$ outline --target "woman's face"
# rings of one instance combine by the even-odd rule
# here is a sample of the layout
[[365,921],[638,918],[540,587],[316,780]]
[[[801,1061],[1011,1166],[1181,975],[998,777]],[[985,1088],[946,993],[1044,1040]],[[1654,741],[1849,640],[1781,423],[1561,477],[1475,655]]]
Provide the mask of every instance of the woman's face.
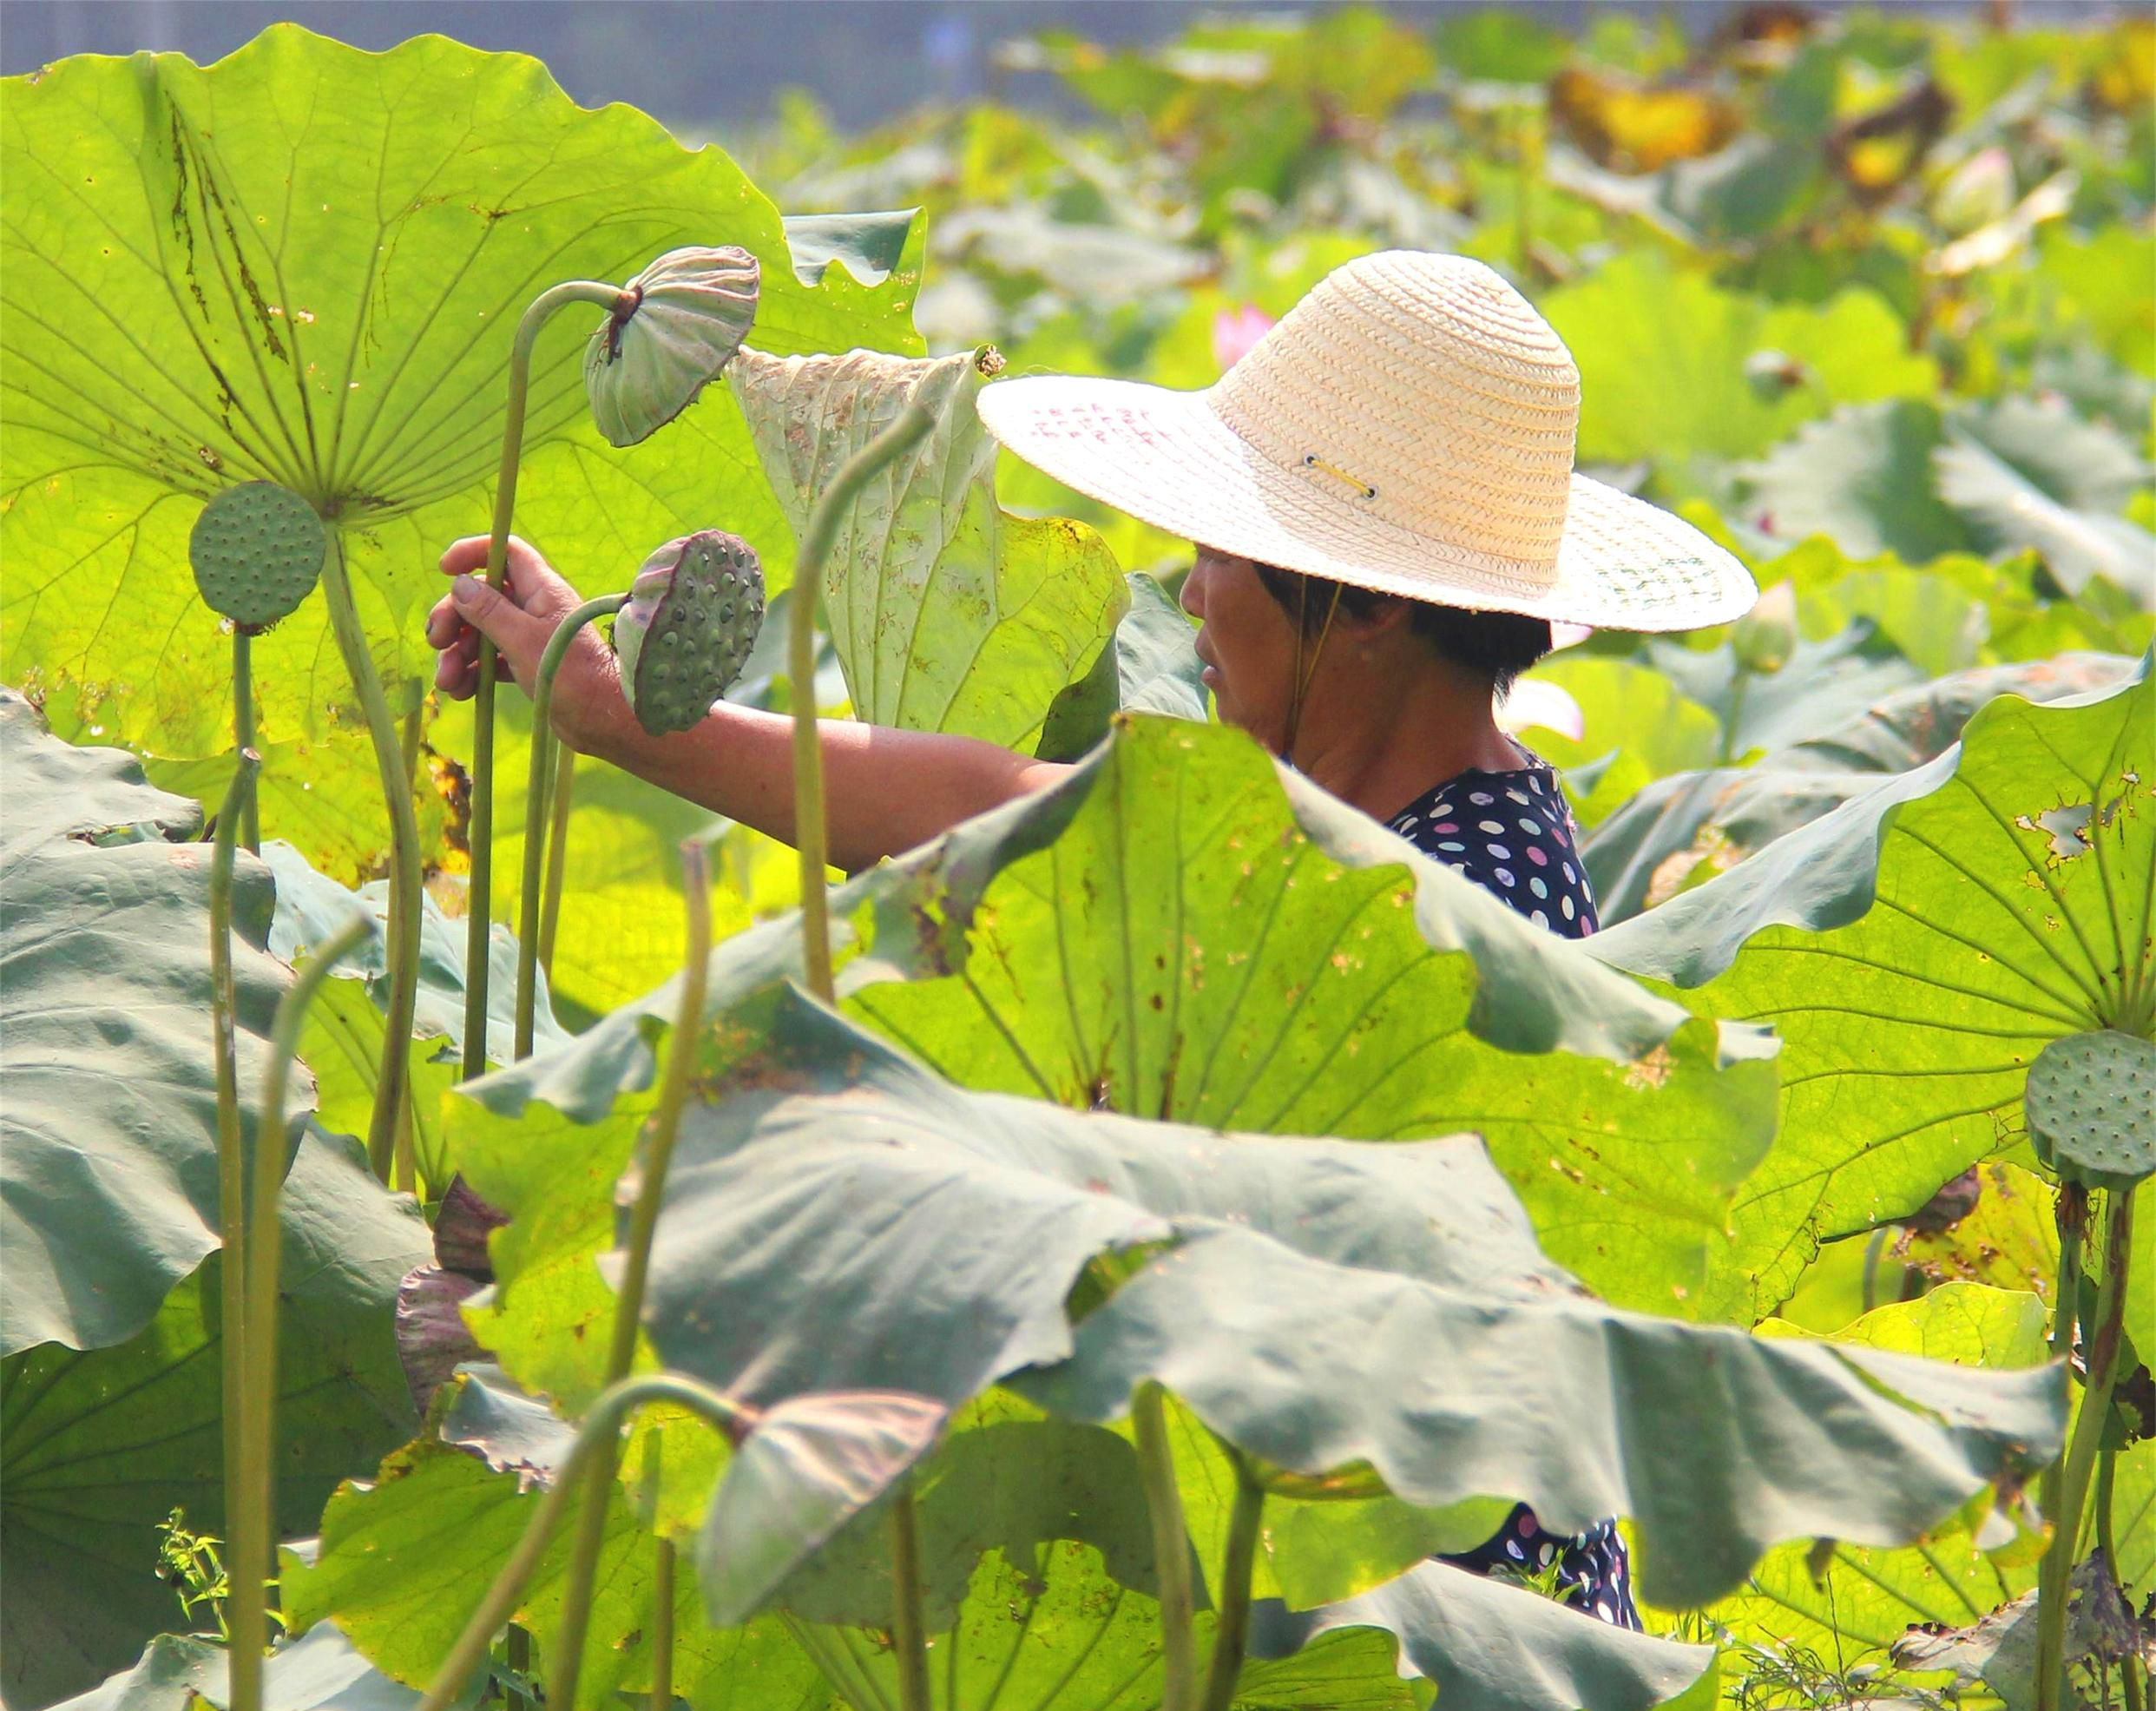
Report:
[[1292,682],[1297,662],[1294,621],[1264,586],[1252,562],[1200,546],[1180,592],[1182,609],[1201,622],[1194,646],[1206,668],[1202,680],[1213,693],[1220,719],[1243,729],[1276,753],[1285,740]]

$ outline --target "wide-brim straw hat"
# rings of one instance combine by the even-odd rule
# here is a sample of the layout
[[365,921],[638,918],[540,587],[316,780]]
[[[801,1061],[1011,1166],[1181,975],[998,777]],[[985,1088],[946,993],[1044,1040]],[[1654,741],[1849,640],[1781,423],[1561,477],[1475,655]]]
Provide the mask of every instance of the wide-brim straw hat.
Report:
[[1679,517],[1573,471],[1580,392],[1578,371],[1561,339],[1522,295],[1487,265],[1458,256],[1396,250],[1358,258],[1328,274],[1211,388],[1187,392],[1133,381],[1064,376],[1013,377],[985,388],[978,399],[982,421],[1002,444],[1050,476],[1133,517],[1219,551],[1418,601],[1604,627],[1659,632],[1705,626],[1739,616],[1757,598],[1754,582],[1740,562]]

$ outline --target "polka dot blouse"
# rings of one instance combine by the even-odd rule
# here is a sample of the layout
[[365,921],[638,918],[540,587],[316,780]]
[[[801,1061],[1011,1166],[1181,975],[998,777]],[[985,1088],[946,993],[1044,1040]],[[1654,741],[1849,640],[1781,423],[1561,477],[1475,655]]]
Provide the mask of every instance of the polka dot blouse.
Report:
[[[1486,889],[1539,925],[1567,938],[1584,938],[1597,927],[1592,892],[1574,841],[1577,827],[1550,768],[1530,757],[1532,765],[1508,772],[1467,771],[1439,785],[1392,818],[1389,825],[1423,851]],[[1476,1550],[1440,1559],[1477,1573],[1551,1580],[1560,1601],[1611,1624],[1637,1630],[1641,1625],[1630,1589],[1627,1550],[1613,1522],[1606,1521],[1577,1536],[1545,1531],[1528,1505],[1517,1505],[1497,1534]]]
[[1460,872],[1538,925],[1563,937],[1581,938],[1596,929],[1593,898],[1574,842],[1574,825],[1558,784],[1546,765],[1502,772],[1467,771],[1436,786],[1394,817],[1388,824],[1427,854]]

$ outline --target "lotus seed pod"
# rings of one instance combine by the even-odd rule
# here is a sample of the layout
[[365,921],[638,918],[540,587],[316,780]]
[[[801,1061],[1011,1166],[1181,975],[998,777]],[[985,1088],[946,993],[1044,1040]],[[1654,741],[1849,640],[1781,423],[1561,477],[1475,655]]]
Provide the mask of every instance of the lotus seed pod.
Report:
[[2080,1032],[2050,1042],[2028,1071],[2024,1101],[2030,1140],[2040,1158],[2063,1176],[2097,1188],[2124,1189],[2156,1173],[2156,1043],[2117,1030],[2103,1030]]
[[654,736],[688,729],[699,722],[739,674],[760,627],[766,605],[760,560],[743,540],[720,530],[706,530],[669,542],[648,556],[632,585],[630,600],[615,618],[614,635],[625,694],[641,727]]
[[616,310],[588,344],[584,374],[594,418],[602,434],[615,446],[634,445],[673,419],[720,373],[746,337],[754,319],[759,293],[759,268],[756,259],[743,248],[678,248],[661,257],[625,287]]
[[295,610],[318,582],[328,544],[321,521],[304,497],[277,484],[258,480],[223,490],[207,503],[190,533],[189,556],[197,587],[208,607],[251,633],[266,628]]
[[1778,671],[1789,661],[1798,640],[1798,617],[1794,582],[1785,580],[1761,592],[1752,609],[1738,619],[1732,631],[1732,643],[1736,657],[1745,670],[1767,675]]

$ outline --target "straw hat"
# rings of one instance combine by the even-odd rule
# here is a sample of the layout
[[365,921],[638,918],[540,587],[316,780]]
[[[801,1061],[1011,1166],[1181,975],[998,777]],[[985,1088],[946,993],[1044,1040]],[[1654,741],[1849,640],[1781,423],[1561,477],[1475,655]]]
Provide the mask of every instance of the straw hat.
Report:
[[1757,591],[1744,566],[1695,529],[1661,510],[1573,472],[1579,400],[1579,373],[1561,339],[1524,299],[1490,267],[1463,257],[1397,250],[1359,258],[1330,273],[1213,387],[1191,393],[1118,379],[1044,375],[1003,380],[980,393],[980,418],[1002,445],[1061,481],[1144,521],[1223,552],[1419,601],[1635,630],[1671,631],[1728,621],[1750,608]]

